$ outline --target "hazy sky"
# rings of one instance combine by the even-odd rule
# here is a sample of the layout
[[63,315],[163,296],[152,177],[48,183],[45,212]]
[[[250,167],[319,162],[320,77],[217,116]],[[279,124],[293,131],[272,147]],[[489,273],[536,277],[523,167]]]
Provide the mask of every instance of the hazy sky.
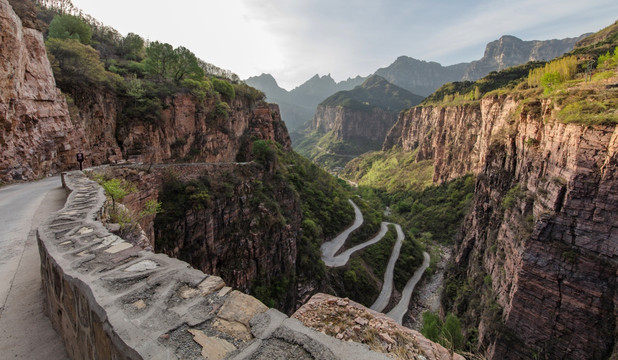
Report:
[[170,1],[146,0],[72,0],[76,6],[125,35],[131,31],[149,39],[187,47],[203,60],[233,71],[243,79],[263,73],[271,73],[281,86],[290,90],[316,74],[330,74],[337,82],[358,75],[365,76],[392,63],[398,57],[403,55],[447,65],[481,58],[486,44],[504,35],[513,35],[525,40],[542,40],[578,36],[584,33],[597,31],[618,20],[618,0],[370,0],[176,0]]

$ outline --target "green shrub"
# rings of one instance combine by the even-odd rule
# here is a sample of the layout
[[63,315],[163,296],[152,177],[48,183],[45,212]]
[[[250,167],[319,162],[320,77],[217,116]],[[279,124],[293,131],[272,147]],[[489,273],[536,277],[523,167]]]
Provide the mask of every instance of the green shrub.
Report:
[[422,312],[422,319],[423,323],[422,325],[421,332],[426,338],[435,342],[439,342],[441,331],[442,326],[442,322],[439,316],[435,313],[428,311]]
[[211,79],[214,88],[222,97],[226,102],[231,103],[235,98],[235,91],[233,86],[229,82],[215,78]]
[[277,156],[274,143],[268,140],[255,140],[253,144],[252,148],[255,161],[259,163],[268,168],[270,167],[272,163],[276,160]]
[[615,100],[606,102],[596,101],[593,99],[587,99],[570,103],[558,112],[558,119],[565,123],[577,123],[589,125],[609,125],[618,123],[618,114],[612,109],[615,109]]
[[49,38],[46,42],[46,47],[56,82],[60,88],[64,91],[74,95],[84,92],[89,92],[94,89],[109,88],[114,89],[123,80],[116,74],[106,71],[103,64],[100,60],[98,53],[95,49],[74,39]]
[[49,26],[48,33],[48,38],[67,39],[74,39],[79,41],[83,44],[90,44],[92,36],[92,28],[78,17],[66,14],[68,15],[58,15],[54,17]]
[[212,96],[214,93],[214,89],[212,83],[207,79],[196,80],[194,79],[185,79],[181,81],[181,85],[186,88],[189,89],[190,93],[201,101],[203,101],[208,97]]
[[441,329],[440,338],[441,339],[440,343],[452,352],[463,349],[464,343],[464,339],[462,334],[460,320],[455,314],[449,313],[446,317]]
[[502,209],[511,209],[516,205],[518,201],[524,198],[526,190],[518,183],[506,193],[502,201]]
[[209,115],[210,120],[223,119],[223,120],[228,119],[231,112],[232,111],[230,107],[227,103],[219,101],[211,111]]
[[597,68],[600,69],[610,69],[615,67],[618,66],[618,46],[614,49],[613,53],[610,53],[609,51],[605,54],[599,56],[597,62]]

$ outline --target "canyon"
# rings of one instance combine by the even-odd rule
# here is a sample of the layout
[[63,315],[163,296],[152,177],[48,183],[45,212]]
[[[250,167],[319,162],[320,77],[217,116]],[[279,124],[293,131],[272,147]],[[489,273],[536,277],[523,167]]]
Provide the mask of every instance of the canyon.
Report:
[[[315,124],[346,139],[367,135],[386,151],[396,149],[416,154],[416,162],[431,162],[433,183],[443,184],[471,173],[477,177],[471,209],[460,229],[442,295],[442,311],[457,313],[476,342],[476,351],[491,359],[612,358],[616,356],[618,247],[618,131],[611,121],[601,124],[567,123],[558,118],[566,103],[519,88],[485,94],[482,98],[455,104],[426,103],[389,118],[378,110],[371,115],[383,120],[368,129],[360,124],[366,120],[332,108],[323,108],[324,118]],[[4,33],[0,49],[0,69],[10,75],[0,79],[0,179],[4,182],[30,180],[76,168],[75,155],[83,151],[88,166],[113,164],[100,171],[110,178],[123,178],[138,184],[139,191],[125,197],[125,206],[136,213],[150,200],[163,201],[164,213],[142,218],[140,224],[152,247],[211,275],[199,275],[217,282],[218,291],[228,284],[244,292],[259,293],[288,314],[321,289],[319,271],[302,273],[298,268],[304,249],[316,246],[302,238],[311,231],[303,212],[307,196],[345,204],[348,200],[335,191],[334,178],[310,194],[301,194],[302,182],[319,171],[293,156],[291,140],[278,106],[243,95],[225,99],[220,93],[203,99],[187,90],[164,97],[159,119],[121,118],[125,104],[113,91],[96,89],[91,92],[64,94],[57,88],[41,32],[24,25],[6,0],[0,0],[0,27]],[[78,172],[66,178],[75,193],[69,208],[48,225],[60,231],[40,242],[52,251],[42,255],[48,282],[46,293],[71,298],[76,287],[59,290],[74,280],[60,281],[56,239],[72,242],[83,252],[89,247],[90,231],[96,228],[96,241],[107,247],[111,235],[97,221],[104,201],[101,189]],[[307,325],[348,339],[353,333],[325,328],[321,316],[344,310],[352,327],[365,326],[354,318],[369,313],[374,325],[418,336],[381,321],[385,319],[348,301],[319,294],[296,314]],[[172,301],[188,302],[198,291],[197,271],[187,270],[187,264],[161,255],[145,254],[140,247],[117,240],[127,252],[98,258],[93,263],[99,269],[114,271],[104,260],[140,262],[133,257],[148,257],[190,276],[188,289],[171,284],[166,293]],[[571,84],[567,91],[616,99],[616,73],[600,82]],[[226,303],[246,295],[228,291],[207,293],[210,309],[223,324]],[[344,229],[348,207],[327,208],[317,205],[324,218],[332,218]],[[125,297],[121,306],[133,316],[143,309],[137,298]],[[92,298],[80,293],[76,301],[49,300],[53,306],[72,308]],[[92,254],[75,251],[68,254],[85,274],[92,270],[82,256]],[[441,358],[448,357],[444,349],[423,339],[423,344]],[[540,44],[532,44],[529,51],[540,56],[548,53]],[[314,226],[325,241],[335,233]],[[245,316],[241,320],[246,333],[253,326]],[[249,302],[261,311],[267,309],[253,297]],[[81,205],[97,222],[82,218]],[[517,43],[513,38],[502,38],[499,46]],[[64,319],[54,311],[51,316],[59,325]],[[391,335],[381,336],[383,344],[390,344]],[[485,52],[488,58],[496,59],[494,52]],[[124,275],[116,279],[121,282],[130,278]],[[306,264],[320,259],[306,258]],[[164,299],[153,303],[162,307]]]
[[[518,359],[545,356],[552,358],[606,358],[615,353],[616,310],[618,305],[616,287],[618,241],[616,224],[618,185],[616,178],[618,132],[615,125],[594,125],[564,124],[555,118],[559,107],[549,100],[526,104],[515,94],[484,97],[479,103],[455,106],[420,106],[403,113],[387,137],[385,149],[398,146],[408,151],[417,150],[417,160],[433,160],[435,182],[444,182],[468,173],[476,173],[477,181],[471,212],[462,226],[449,276],[458,279],[445,289],[442,306],[456,312],[478,329],[479,343],[490,359]],[[470,303],[460,295],[484,279],[491,282],[490,291],[481,295],[476,303]],[[500,306],[498,315],[486,314],[493,301]],[[495,319],[503,325],[496,328]],[[506,205],[506,197],[514,200]]]

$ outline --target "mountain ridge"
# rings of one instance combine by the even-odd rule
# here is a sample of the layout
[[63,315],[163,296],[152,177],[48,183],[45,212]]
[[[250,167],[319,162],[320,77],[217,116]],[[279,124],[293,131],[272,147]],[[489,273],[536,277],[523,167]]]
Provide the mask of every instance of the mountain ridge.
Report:
[[[487,44],[483,56],[479,60],[444,66],[437,62],[421,60],[404,55],[400,56],[389,66],[377,69],[373,74],[380,75],[390,82],[415,94],[427,96],[446,83],[465,80],[477,80],[493,71],[501,70],[511,66],[519,65],[529,61],[550,60],[573,49],[575,44],[589,34],[574,38],[542,40],[523,40],[511,35],[505,35]],[[290,91],[281,88],[270,73],[245,79],[247,84],[264,92],[269,101],[278,103],[281,108],[282,116],[291,132],[301,128],[313,117],[317,104],[338,91],[351,90],[368,78],[360,76],[337,82],[329,75],[320,76],[317,74]],[[275,89],[272,79],[276,85]]]

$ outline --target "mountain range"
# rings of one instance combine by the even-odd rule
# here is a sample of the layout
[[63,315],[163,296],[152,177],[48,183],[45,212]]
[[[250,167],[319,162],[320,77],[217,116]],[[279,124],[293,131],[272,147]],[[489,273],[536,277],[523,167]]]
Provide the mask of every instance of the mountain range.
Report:
[[[525,41],[513,36],[506,35],[487,44],[483,57],[476,61],[445,66],[438,63],[420,60],[402,55],[387,67],[378,69],[374,72],[392,83],[417,95],[428,96],[445,83],[464,80],[477,80],[491,72],[532,61],[549,60],[572,50],[576,42],[588,34],[575,38],[569,38],[540,41]],[[329,75],[321,76],[317,74],[295,89],[288,91],[280,87],[273,76],[268,73],[244,80],[247,84],[264,92],[269,102],[274,102],[280,105],[282,116],[291,132],[297,130],[313,118],[317,105],[328,97],[339,91],[350,90],[364,82],[367,77],[358,76],[338,83]]]

